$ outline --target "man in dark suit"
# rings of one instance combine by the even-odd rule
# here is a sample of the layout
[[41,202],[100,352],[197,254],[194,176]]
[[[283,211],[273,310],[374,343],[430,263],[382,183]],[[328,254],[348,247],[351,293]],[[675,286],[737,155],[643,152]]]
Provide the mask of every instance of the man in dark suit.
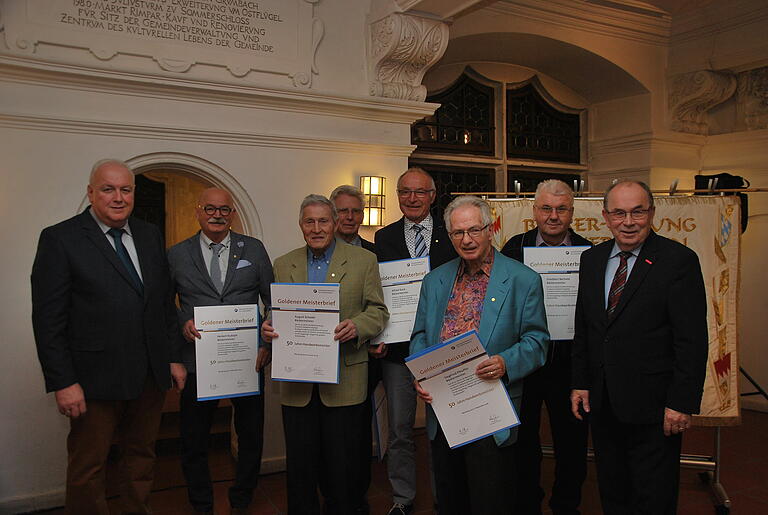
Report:
[[599,489],[605,514],[671,514],[676,512],[679,478],[679,458],[683,432],[691,425],[691,414],[698,413],[703,389],[708,348],[705,289],[698,258],[692,250],[672,240],[657,235],[651,230],[654,214],[653,196],[645,183],[625,180],[614,183],[605,193],[603,216],[614,237],[582,254],[574,336],[572,410],[577,419],[589,413],[596,456]]
[[[362,515],[369,513],[370,509],[367,499],[367,492],[370,486],[371,476],[372,432],[372,422],[373,406],[372,391],[381,379],[381,370],[377,360],[370,360],[368,370],[368,396],[360,413],[361,417],[360,424],[360,457],[353,460],[359,464],[359,472],[355,478],[357,484],[356,491],[353,495],[359,499],[355,508],[355,513]],[[360,189],[351,185],[341,185],[334,189],[329,198],[336,208],[338,219],[336,234],[337,239],[375,253],[374,244],[360,237],[359,230],[364,218],[364,195]],[[325,492],[327,488],[324,481],[320,483],[321,491]],[[369,349],[371,352],[382,351],[383,344],[377,348]]]
[[91,206],[82,213],[42,231],[31,277],[34,333],[47,391],[55,393],[58,410],[70,419],[66,492],[66,510],[72,514],[109,514],[105,493],[105,472],[108,453],[115,436],[119,436],[125,478],[120,485],[122,512],[137,514],[150,513],[148,501],[153,479],[154,449],[165,392],[173,381],[178,389],[184,388],[186,372],[182,364],[176,337],[178,329],[161,235],[156,227],[131,217],[134,201],[134,175],[124,163],[110,159],[97,162],[92,169],[87,192]]
[[[442,223],[434,220],[430,213],[430,208],[436,197],[436,190],[433,178],[422,168],[410,168],[398,178],[397,191],[400,209],[404,216],[397,221],[377,231],[375,235],[375,251],[379,262],[429,256],[432,270],[458,256]],[[406,515],[412,511],[416,490],[416,461],[413,434],[416,406],[416,394],[412,382],[412,377],[403,360],[409,353],[410,341],[386,345],[381,351],[371,356],[381,358],[382,375],[387,397],[389,428],[389,437],[387,455],[387,470],[393,493],[393,505],[389,512],[390,515]]]
[[[168,255],[171,274],[180,303],[179,317],[184,341],[184,363],[189,372],[187,388],[182,392],[180,407],[180,430],[183,445],[182,468],[187,482],[189,501],[198,513],[213,513],[213,493],[208,464],[208,447],[211,425],[218,400],[197,401],[195,339],[200,337],[194,321],[194,307],[199,306],[258,304],[260,298],[267,308],[270,304],[270,285],[273,279],[271,263],[262,241],[230,231],[236,212],[231,194],[215,187],[204,190],[194,211],[202,231],[170,248]],[[256,486],[260,469],[263,443],[264,400],[262,395],[232,397],[235,427],[238,437],[238,457],[235,481],[229,490],[229,500],[233,513],[246,513]],[[266,346],[260,346],[256,366],[259,371],[269,362],[270,352]],[[263,375],[259,381],[263,391]]]
[[[569,398],[571,386],[571,340],[551,340],[546,365],[525,378],[520,416],[521,420],[514,454],[518,471],[527,471],[518,475],[514,513],[522,515],[540,515],[545,493],[540,484],[542,454],[539,436],[542,404],[546,402],[555,453],[555,479],[549,504],[554,515],[577,515],[581,497],[581,488],[587,472],[587,423],[573,418]],[[512,237],[503,248],[501,253],[523,263],[525,247],[558,246],[593,246],[590,242],[570,229],[574,211],[573,191],[564,182],[553,179],[538,184],[532,213],[538,227]]]

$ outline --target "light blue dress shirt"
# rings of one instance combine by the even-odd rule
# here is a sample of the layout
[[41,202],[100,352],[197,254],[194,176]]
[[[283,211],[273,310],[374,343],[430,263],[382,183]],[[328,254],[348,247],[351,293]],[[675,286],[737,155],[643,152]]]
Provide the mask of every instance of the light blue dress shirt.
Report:
[[[605,272],[604,291],[605,306],[607,310],[609,291],[615,275],[620,263],[620,259],[617,255],[622,251],[614,241],[614,245],[609,256]],[[633,267],[642,248],[643,244],[642,243],[637,247],[630,251],[632,255],[627,260],[627,280],[628,282]]]
[[336,243],[335,237],[322,256],[316,257],[310,248],[307,246],[307,270],[308,282],[313,283],[321,283],[325,282],[327,273],[335,247]]

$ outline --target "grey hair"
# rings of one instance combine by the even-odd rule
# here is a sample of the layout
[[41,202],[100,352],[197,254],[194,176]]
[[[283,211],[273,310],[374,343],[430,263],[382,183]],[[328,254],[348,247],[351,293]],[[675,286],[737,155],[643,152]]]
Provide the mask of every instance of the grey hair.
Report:
[[453,211],[461,207],[470,206],[478,208],[481,214],[481,223],[484,225],[488,225],[492,223],[492,217],[489,204],[485,201],[478,197],[469,195],[464,195],[456,198],[446,207],[444,214],[445,225],[448,232],[452,231],[450,218]]
[[89,176],[89,184],[92,184],[95,176],[98,170],[103,166],[107,164],[114,164],[123,167],[129,171],[134,175],[134,183],[135,181],[135,175],[132,169],[124,162],[120,160],[112,158],[104,158],[106,159],[101,159],[95,162],[91,169]]
[[335,224],[338,220],[338,214],[336,210],[335,205],[326,197],[322,195],[316,194],[310,194],[305,197],[302,202],[300,207],[299,216],[299,223],[301,223],[303,212],[305,208],[311,205],[323,205],[327,206],[331,211],[332,217]]
[[431,185],[431,189],[435,190],[436,186],[434,180],[430,174],[423,169],[419,167],[410,167],[398,177],[397,184],[397,188],[399,189],[402,180],[407,174],[412,173],[418,173],[423,175],[429,178]]
[[573,190],[563,181],[556,179],[548,179],[541,182],[537,185],[535,197],[537,203],[542,193],[548,193],[557,196],[566,196],[569,201],[573,202],[574,196]]
[[330,201],[335,203],[336,198],[340,195],[348,195],[356,198],[360,201],[361,207],[365,205],[364,199],[364,195],[362,191],[357,187],[350,185],[341,185],[333,190],[330,196]]
[[617,179],[607,188],[604,194],[603,204],[603,208],[607,211],[608,207],[607,208],[608,195],[616,186],[624,184],[634,184],[640,186],[646,193],[649,200],[649,208],[654,208],[654,202],[653,195],[648,185],[644,182],[631,179]]

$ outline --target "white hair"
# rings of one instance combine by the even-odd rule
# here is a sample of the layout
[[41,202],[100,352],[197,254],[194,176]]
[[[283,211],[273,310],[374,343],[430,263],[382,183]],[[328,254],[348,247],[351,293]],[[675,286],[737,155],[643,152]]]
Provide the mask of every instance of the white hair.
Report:
[[492,217],[489,204],[485,201],[478,197],[469,195],[465,195],[456,197],[446,208],[444,214],[445,225],[448,232],[451,232],[452,228],[450,219],[452,212],[461,207],[470,206],[478,208],[481,214],[481,223],[484,225],[488,225],[492,223]]

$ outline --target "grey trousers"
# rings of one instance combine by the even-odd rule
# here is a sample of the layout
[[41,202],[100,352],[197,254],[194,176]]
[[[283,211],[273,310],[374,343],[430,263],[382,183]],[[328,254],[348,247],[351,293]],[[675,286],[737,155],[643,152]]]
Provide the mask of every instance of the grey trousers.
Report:
[[382,377],[387,397],[389,428],[389,437],[387,455],[387,470],[393,493],[393,503],[413,504],[416,492],[416,458],[413,428],[415,422],[416,402],[416,394],[413,386],[411,373],[404,364],[397,363],[385,359],[381,361],[382,371]]

